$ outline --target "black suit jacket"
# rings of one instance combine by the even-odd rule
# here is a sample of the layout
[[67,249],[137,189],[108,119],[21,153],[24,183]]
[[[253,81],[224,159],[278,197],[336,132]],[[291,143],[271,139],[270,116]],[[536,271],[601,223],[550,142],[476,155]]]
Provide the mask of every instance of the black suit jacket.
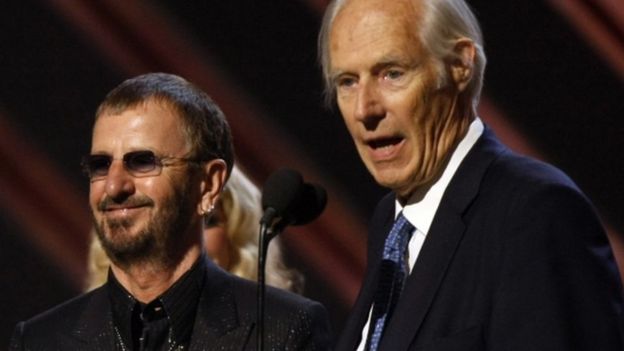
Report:
[[[589,202],[568,177],[551,166],[513,154],[487,129],[462,162],[444,194],[416,263],[410,275],[380,344],[380,350],[463,350],[528,350],[623,350],[621,288],[617,271],[606,235]],[[389,194],[379,204],[371,221],[368,248],[368,266],[362,288],[336,350],[354,350],[357,346],[373,299],[384,242],[393,222],[394,212],[394,194]]]
[[[241,279],[223,271],[210,261],[206,260],[207,267],[204,287],[200,298],[191,340],[190,350],[255,350],[256,339],[255,330],[256,300],[256,286],[253,282]],[[17,326],[11,342],[11,350],[115,350],[114,334],[109,296],[105,287],[101,287],[91,292],[80,296]],[[328,350],[330,340],[328,320],[326,311],[320,304],[281,290],[267,287],[265,311],[265,350]]]

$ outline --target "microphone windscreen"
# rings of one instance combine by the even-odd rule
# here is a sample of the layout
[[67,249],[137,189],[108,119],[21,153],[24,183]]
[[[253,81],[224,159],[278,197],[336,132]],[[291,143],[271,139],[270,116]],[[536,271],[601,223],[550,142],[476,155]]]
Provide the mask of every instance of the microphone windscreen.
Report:
[[265,183],[262,192],[262,207],[265,211],[269,208],[273,208],[279,216],[284,216],[284,214],[291,211],[293,206],[301,196],[304,186],[301,174],[293,170],[284,168],[278,170],[271,174]]
[[318,185],[305,183],[304,186],[302,195],[292,213],[292,224],[296,225],[300,225],[308,223],[317,218],[323,211],[327,203],[327,193],[325,189]]

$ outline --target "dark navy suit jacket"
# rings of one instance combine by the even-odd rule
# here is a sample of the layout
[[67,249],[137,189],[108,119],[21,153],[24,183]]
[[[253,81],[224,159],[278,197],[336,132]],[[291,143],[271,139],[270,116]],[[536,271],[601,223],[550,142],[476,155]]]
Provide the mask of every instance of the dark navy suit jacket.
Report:
[[[622,293],[617,269],[606,235],[590,203],[572,181],[560,171],[548,165],[514,154],[499,142],[487,127],[483,134],[462,162],[444,194],[416,263],[410,275],[380,344],[380,350],[396,351],[409,350],[469,351],[474,350],[510,351],[571,350],[624,350],[622,335]],[[371,221],[368,243],[368,265],[362,288],[336,350],[354,350],[359,343],[362,328],[367,319],[376,286],[379,265],[384,243],[394,218],[394,194],[389,194],[379,204]]]
[[[28,321],[18,324],[13,336],[10,350],[115,350],[115,343],[110,302],[106,288],[102,287],[65,303]],[[191,341],[190,350],[255,350],[256,286],[253,282],[241,279],[223,271],[206,258],[207,267],[205,281],[200,299]],[[328,317],[326,311],[320,304],[291,293],[267,287],[265,311],[265,350],[328,350],[330,341]]]

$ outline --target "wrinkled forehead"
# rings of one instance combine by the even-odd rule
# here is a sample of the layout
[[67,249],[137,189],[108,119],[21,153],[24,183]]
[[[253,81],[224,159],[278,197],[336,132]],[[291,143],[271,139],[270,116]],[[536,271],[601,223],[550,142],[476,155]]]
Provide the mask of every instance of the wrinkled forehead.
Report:
[[419,37],[420,9],[411,0],[395,0],[388,2],[377,0],[353,0],[348,2],[338,11],[331,28],[329,38],[330,71],[340,70],[343,63],[350,57],[360,62],[363,58],[362,54],[373,61],[375,57],[422,55],[422,45]]
[[331,33],[334,33],[336,27],[341,27],[344,31],[344,24],[351,25],[358,23],[361,25],[375,25],[374,18],[384,18],[382,17],[392,18],[396,21],[415,29],[421,21],[424,11],[424,5],[421,1],[413,0],[347,0],[338,8],[333,21]]
[[341,42],[362,42],[372,34],[391,36],[396,35],[417,40],[419,30],[423,15],[423,7],[421,3],[413,0],[352,0],[347,2],[338,11],[334,18],[329,34],[330,51]]

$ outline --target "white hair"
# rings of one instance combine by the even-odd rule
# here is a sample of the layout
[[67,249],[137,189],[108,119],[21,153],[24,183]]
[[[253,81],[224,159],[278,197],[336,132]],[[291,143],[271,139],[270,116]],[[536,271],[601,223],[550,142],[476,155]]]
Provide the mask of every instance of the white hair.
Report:
[[[434,58],[438,69],[439,84],[444,85],[448,80],[447,73],[444,69],[444,63],[458,58],[454,49],[458,39],[469,38],[474,44],[476,52],[472,78],[466,90],[466,94],[471,100],[474,108],[478,103],[483,83],[483,79],[486,63],[486,58],[483,47],[483,38],[479,24],[474,14],[464,0],[422,0],[424,11],[422,24],[416,30],[423,45]],[[328,5],[323,19],[318,41],[319,58],[325,83],[325,90],[326,102],[329,104],[335,100],[335,88],[331,78],[331,61],[329,53],[329,44],[331,29],[336,16],[349,0],[334,0]]]

